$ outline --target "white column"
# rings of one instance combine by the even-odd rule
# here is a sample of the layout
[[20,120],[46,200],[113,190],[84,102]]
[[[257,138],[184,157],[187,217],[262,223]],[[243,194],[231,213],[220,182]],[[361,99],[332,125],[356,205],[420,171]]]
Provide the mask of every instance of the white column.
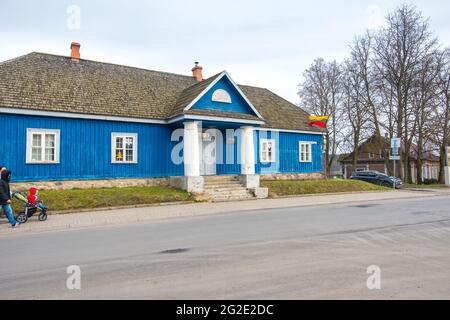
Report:
[[190,122],[184,122],[184,146],[183,150],[184,154],[184,172],[185,176],[192,177],[196,177],[200,176],[200,158],[199,135],[199,121],[192,121]]
[[254,142],[254,131],[253,127],[249,126],[244,126],[246,127],[241,127],[241,174],[246,175],[255,175],[255,156],[254,151],[255,153]]

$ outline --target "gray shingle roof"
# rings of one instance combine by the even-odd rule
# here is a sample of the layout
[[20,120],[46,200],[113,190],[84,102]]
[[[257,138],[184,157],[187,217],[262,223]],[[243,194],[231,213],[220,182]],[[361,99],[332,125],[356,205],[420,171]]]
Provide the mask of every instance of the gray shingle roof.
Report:
[[[76,63],[68,57],[39,53],[30,54],[0,63],[0,107],[23,108],[36,110],[68,112],[98,115],[107,115],[151,119],[166,119],[182,113],[184,108],[216,78],[218,74],[198,83],[193,77],[81,59]],[[313,131],[320,132],[318,128],[308,126],[308,113],[266,89],[239,85],[243,92],[266,121],[265,127],[284,129]],[[186,113],[193,114],[210,114],[219,115],[219,112],[191,110]],[[258,117],[235,113],[233,117],[247,119]],[[222,116],[231,116],[222,112]]]
[[211,77],[200,82],[197,82],[193,85],[187,88],[180,94],[178,99],[173,108],[171,114],[170,112],[169,117],[175,116],[183,113],[184,108],[186,107],[212,83],[220,74],[220,73]]

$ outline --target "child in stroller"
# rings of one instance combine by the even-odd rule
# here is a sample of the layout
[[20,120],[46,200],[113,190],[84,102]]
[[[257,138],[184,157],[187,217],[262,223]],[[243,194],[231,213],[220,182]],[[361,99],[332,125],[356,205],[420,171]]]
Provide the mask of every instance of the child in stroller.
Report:
[[38,195],[38,190],[34,187],[30,188],[30,193],[28,197],[19,192],[12,193],[14,197],[25,205],[24,210],[19,213],[16,218],[16,222],[17,221],[22,224],[24,223],[38,211],[41,211],[38,217],[39,221],[45,221],[47,218],[47,212],[48,208],[39,200]]

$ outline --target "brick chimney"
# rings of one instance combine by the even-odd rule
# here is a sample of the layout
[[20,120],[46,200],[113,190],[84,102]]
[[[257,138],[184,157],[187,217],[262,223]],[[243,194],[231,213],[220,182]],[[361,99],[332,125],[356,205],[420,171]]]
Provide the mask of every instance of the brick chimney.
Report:
[[203,69],[199,64],[199,62],[195,62],[195,65],[193,69],[192,70],[193,76],[197,81],[201,81],[203,80],[202,69]]
[[71,45],[71,59],[74,61],[79,61],[80,59],[80,44],[76,42],[72,42]]

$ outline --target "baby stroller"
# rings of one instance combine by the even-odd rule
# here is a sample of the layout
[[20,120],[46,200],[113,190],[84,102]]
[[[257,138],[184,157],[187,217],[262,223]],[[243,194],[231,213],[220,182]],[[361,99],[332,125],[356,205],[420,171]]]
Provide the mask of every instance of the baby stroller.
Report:
[[16,217],[15,219],[21,224],[27,222],[28,218],[32,217],[36,212],[40,211],[40,213],[38,217],[39,221],[43,221],[47,220],[47,212],[48,208],[44,206],[41,202],[38,202],[37,205],[33,204],[29,202],[26,196],[19,192],[15,192],[14,194],[13,192],[14,199],[15,198],[25,205],[24,210],[19,213]]

